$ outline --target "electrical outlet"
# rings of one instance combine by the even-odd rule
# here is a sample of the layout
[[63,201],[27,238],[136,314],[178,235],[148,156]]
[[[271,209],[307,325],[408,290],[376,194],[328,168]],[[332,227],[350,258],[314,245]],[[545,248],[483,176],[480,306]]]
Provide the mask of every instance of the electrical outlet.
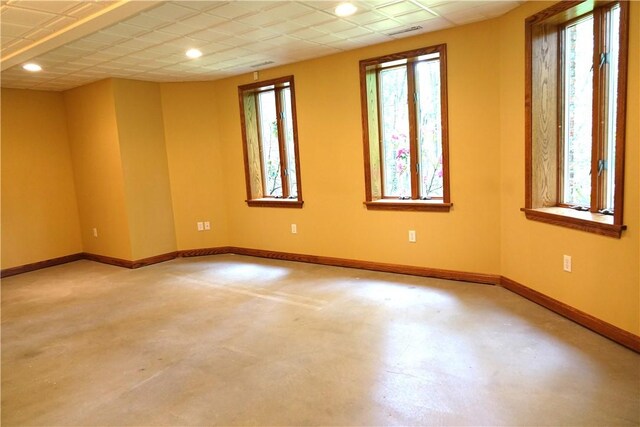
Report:
[[94,239],[95,238],[99,237],[98,236],[98,232],[97,228],[93,228],[92,231]]
[[291,224],[291,233],[293,234],[297,234],[297,225],[295,224]]
[[408,238],[409,242],[414,243],[416,243],[416,231],[414,230],[409,230],[408,234]]
[[205,221],[204,224],[204,229],[205,231],[209,231],[211,228],[210,221]]
[[572,270],[572,257],[568,255],[563,255],[563,270],[566,272],[571,272]]
[[197,222],[197,229],[198,231],[202,231],[204,230],[204,226],[203,222]]

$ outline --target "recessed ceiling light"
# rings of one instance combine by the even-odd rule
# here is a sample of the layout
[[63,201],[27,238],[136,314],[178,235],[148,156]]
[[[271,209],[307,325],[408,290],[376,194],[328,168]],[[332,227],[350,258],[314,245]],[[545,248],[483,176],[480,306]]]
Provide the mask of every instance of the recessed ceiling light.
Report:
[[202,56],[202,52],[198,49],[193,48],[186,51],[186,56],[193,59],[198,58]]
[[357,11],[357,7],[356,6],[352,4],[347,2],[348,3],[342,3],[338,5],[335,9],[335,14],[340,17],[344,17],[352,15]]
[[39,65],[35,63],[27,63],[22,66],[23,69],[30,72],[38,72],[42,70],[42,67]]

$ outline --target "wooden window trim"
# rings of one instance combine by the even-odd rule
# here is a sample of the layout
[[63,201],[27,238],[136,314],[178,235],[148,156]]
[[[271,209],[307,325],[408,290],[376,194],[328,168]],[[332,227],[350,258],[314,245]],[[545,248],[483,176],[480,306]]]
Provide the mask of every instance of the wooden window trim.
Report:
[[[360,61],[360,79],[364,158],[365,180],[365,207],[370,210],[395,210],[448,212],[453,205],[450,200],[450,190],[448,118],[447,62],[446,43],[419,49],[391,54]],[[407,60],[408,86],[407,96],[411,97],[411,89],[416,83],[411,77],[414,73],[416,58],[425,55],[439,53],[440,66],[442,147],[443,167],[443,197],[426,200],[419,199],[419,187],[416,176],[412,172],[412,199],[408,200],[384,197],[384,169],[382,165],[382,143],[378,147],[378,152],[380,167],[379,175],[381,195],[374,198],[372,181],[371,148],[369,129],[369,107],[367,93],[367,75],[373,67],[377,67],[384,63],[399,60]],[[417,130],[415,120],[415,112],[409,107],[409,130],[411,139],[416,138]],[[411,170],[415,170],[417,163],[417,144],[410,144]],[[381,118],[379,99],[376,106],[377,112],[377,117]],[[376,77],[376,89],[379,94],[380,79]],[[378,119],[378,134],[382,135],[380,119]],[[373,71],[378,74],[381,68],[377,68]]]
[[[521,209],[528,219],[607,236],[620,238],[623,230],[627,228],[623,220],[624,170],[626,119],[626,97],[627,91],[629,5],[627,1],[563,1],[525,19],[525,207]],[[562,154],[560,143],[559,131],[555,133],[556,147],[558,154],[555,167],[555,203],[551,206],[538,206],[534,201],[533,128],[533,36],[534,26],[543,24],[562,25],[596,9],[609,9],[616,3],[620,3],[620,47],[618,84],[617,91],[618,95],[616,121],[616,162],[614,205],[614,216],[597,213],[602,195],[598,194],[597,175],[592,177],[591,207],[590,212],[577,211],[559,202],[561,187],[559,176],[561,168]],[[596,89],[594,95],[594,132],[600,132],[599,120],[601,116],[599,100],[595,98],[601,96]],[[602,44],[601,35],[596,35],[594,47],[594,57]],[[556,77],[559,83],[561,70],[559,59],[555,59]],[[601,86],[601,73],[594,71],[594,80]],[[593,149],[601,150],[600,144],[593,143]],[[593,16],[598,19],[604,14],[599,12]],[[559,50],[560,38],[558,33],[557,47]],[[559,101],[562,96],[555,96]],[[560,114],[560,107],[556,114]]]
[[247,205],[251,207],[268,207],[291,208],[302,208],[304,203],[302,200],[289,199],[267,198],[262,198],[258,199],[254,199],[246,200]]
[[613,223],[613,217],[609,215],[604,215],[587,211],[579,211],[572,209],[560,207],[548,207],[546,208],[529,209],[525,208],[520,209],[524,212],[527,219],[553,224],[606,236],[619,238],[623,230],[627,229],[627,225],[617,225]]
[[396,198],[392,199],[386,198],[373,201],[365,201],[363,204],[370,210],[383,210],[406,211],[419,211],[442,212],[449,212],[453,205],[452,203],[446,203],[436,199],[426,200],[401,200]]
[[[298,142],[297,119],[294,75],[282,77],[239,86],[238,88],[242,137],[243,143],[243,152],[247,198],[245,201],[249,207],[269,207],[302,208],[303,204]],[[280,157],[280,169],[283,198],[264,196],[264,166],[262,162],[262,143],[260,133],[258,130],[258,147],[260,158],[260,169],[262,188],[261,194],[253,195],[251,184],[251,171],[249,163],[249,158],[244,101],[244,97],[248,92],[259,93],[273,89],[276,102],[278,137],[278,146]],[[296,178],[297,198],[289,200],[289,178],[286,169],[287,162],[285,138],[285,131],[280,113],[284,108],[281,96],[285,87],[290,88],[291,106],[291,118],[293,133],[293,143]],[[256,117],[259,121],[259,108],[256,107]],[[259,90],[268,86],[274,86],[274,88]]]

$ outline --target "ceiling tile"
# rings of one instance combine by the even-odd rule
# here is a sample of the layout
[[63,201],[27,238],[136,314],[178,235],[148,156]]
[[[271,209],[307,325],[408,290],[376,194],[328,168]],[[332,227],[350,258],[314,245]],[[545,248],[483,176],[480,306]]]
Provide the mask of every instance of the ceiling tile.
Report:
[[179,5],[185,7],[192,9],[196,11],[205,11],[214,8],[217,4],[222,3],[217,1],[205,1],[201,0],[197,1],[193,1],[181,0]]
[[113,59],[113,55],[112,57],[111,55],[98,51],[88,55],[87,55],[81,58],[85,61],[87,61],[93,63],[99,63],[107,61]]
[[200,29],[203,28],[209,28],[226,21],[226,19],[213,15],[202,13],[197,15],[189,17],[185,19],[180,20],[180,23],[193,27]]
[[282,35],[268,40],[267,42],[269,45],[276,46],[283,46],[290,45],[294,39],[291,38],[287,36]]
[[256,28],[238,21],[226,21],[212,28],[214,30],[218,32],[227,34],[231,35],[242,34],[243,32],[247,32]]
[[238,36],[250,41],[257,45],[259,41],[264,41],[279,36],[276,32],[268,29],[260,28],[256,28],[256,29],[246,32]]
[[405,15],[396,16],[395,19],[401,23],[410,26],[418,22],[421,22],[436,18],[437,16],[423,10],[419,10]]
[[288,20],[304,15],[308,14],[314,11],[313,9],[308,7],[301,3],[291,2],[281,2],[277,7],[269,10],[270,13],[275,14],[283,19]]
[[9,43],[8,47],[12,50],[18,50],[26,47],[34,43],[30,40],[26,39],[16,39]]
[[153,43],[162,43],[176,38],[176,35],[160,31],[153,31],[146,33],[136,37],[139,40],[148,42]]
[[425,7],[431,8],[435,6],[453,2],[457,0],[413,0]]
[[110,46],[101,50],[104,52],[114,56],[114,57],[126,55],[136,51],[136,50],[131,48],[118,45],[113,45],[115,46]]
[[124,23],[120,23],[103,30],[99,33],[105,33],[123,37],[134,37],[139,34],[141,34],[148,31],[144,28],[133,25],[131,25]]
[[56,30],[60,30],[69,25],[74,24],[78,19],[70,17],[67,16],[60,15],[56,16],[45,24],[47,28],[50,28]]
[[393,17],[421,10],[422,9],[412,3],[407,1],[396,3],[390,5],[378,7],[376,10],[385,14],[391,17]]
[[385,20],[370,24],[364,26],[371,30],[378,32],[387,32],[391,29],[396,28],[402,24],[394,20],[390,19]]
[[363,27],[357,27],[344,31],[338,32],[335,34],[346,39],[359,37],[373,33],[374,32],[370,30]]
[[346,21],[342,20],[336,20],[325,23],[317,25],[312,28],[326,33],[330,33],[344,31],[351,29],[356,28],[356,25]]
[[243,48],[234,47],[236,48],[231,48],[224,51],[220,52],[220,54],[225,54],[229,55],[233,57],[241,57],[251,55],[255,53]]
[[210,43],[210,42],[205,41],[188,37],[178,37],[156,46],[157,47],[162,47],[173,48],[174,52],[179,51],[181,55],[187,50],[191,48],[200,48]]
[[362,46],[382,43],[391,40],[391,37],[384,34],[378,33],[372,33],[351,39],[355,42]]
[[407,1],[405,0],[365,0],[368,5],[370,5],[370,7],[377,8],[393,4],[401,3]]
[[328,22],[332,20],[336,19],[334,15],[321,11],[314,11],[314,12],[299,16],[292,20],[296,23],[305,26],[310,26]]
[[166,56],[168,55],[179,54],[182,60],[186,59],[184,53],[186,50],[183,45],[178,47],[174,44],[164,43],[149,47],[143,50],[139,50],[135,52],[128,55],[129,56],[138,58],[142,55],[147,55],[147,57],[152,58]]
[[252,10],[244,7],[242,2],[232,2],[230,3],[224,4],[208,11],[207,13],[229,19],[234,19],[245,15],[257,13]]
[[340,50],[347,50],[354,49],[361,46],[362,45],[352,40],[348,40],[344,39],[345,40],[341,40],[330,43],[328,46],[339,49]]
[[473,1],[467,0],[469,1],[459,2],[454,1],[446,2],[442,2],[438,5],[430,8],[435,11],[441,15],[446,15],[450,13],[467,10],[477,6],[484,2],[477,0]]
[[437,31],[443,29],[452,27],[453,25],[451,22],[443,18],[434,18],[436,19],[431,19],[427,21],[420,23],[423,32],[430,31]]
[[39,27],[40,28],[35,28],[30,31],[31,32],[26,33],[23,37],[30,40],[35,41],[47,36],[53,33],[53,30],[51,30],[47,28],[43,28]]
[[101,50],[109,46],[109,44],[104,42],[99,42],[83,39],[81,39],[66,45],[68,47],[75,49],[81,49],[91,51],[97,50]]
[[318,10],[331,11],[333,11],[337,5],[341,3],[340,1],[326,0],[312,0],[310,1],[305,1],[305,4],[308,6]]
[[221,40],[219,43],[232,47],[239,47],[248,45],[253,44],[248,40],[243,38],[230,36]]
[[31,0],[27,1],[23,1],[12,4],[18,7],[26,9],[30,9],[58,14],[62,14],[66,11],[73,8],[77,5],[77,1],[40,1]]
[[485,16],[491,18],[499,16],[518,6],[520,4],[515,1],[497,1],[493,2],[488,2],[484,3],[476,8],[476,11],[480,12]]
[[32,27],[28,26],[19,25],[8,22],[2,21],[0,27],[0,34],[4,37],[19,37],[24,35],[28,33],[32,30]]
[[130,18],[125,21],[124,22],[130,25],[134,25],[148,30],[153,30],[159,27],[168,25],[172,21],[168,21],[164,19],[144,13],[141,13],[132,18]]
[[115,64],[120,64],[121,67],[125,68],[130,65],[134,65],[138,64],[142,62],[147,63],[151,61],[147,60],[146,60],[129,56],[124,56],[118,58],[114,60],[108,61],[107,65],[108,64],[112,65]]
[[[283,0],[243,0],[243,6],[249,9],[254,11],[265,12],[273,9],[278,7],[282,4]],[[296,0],[289,0],[294,1]]]
[[313,39],[312,41],[316,43],[323,44],[330,44],[335,42],[344,40],[345,39],[336,35],[338,34],[326,34],[326,35]]
[[173,34],[179,36],[183,36],[191,33],[198,32],[199,28],[187,25],[180,22],[178,22],[159,28],[164,32]]
[[315,28],[304,28],[304,29],[296,31],[290,34],[290,36],[304,40],[307,40],[320,37],[328,33],[319,30]]
[[272,25],[277,23],[281,21],[280,17],[273,13],[269,10],[263,12],[249,15],[243,16],[236,20],[248,25],[256,27],[262,27]]
[[0,16],[0,19],[3,25],[8,22],[16,25],[20,25],[30,27],[36,27],[45,23],[46,22],[51,20],[57,16],[57,15],[50,13],[16,7],[5,8]]
[[119,42],[119,46],[130,48],[137,51],[138,50],[142,50],[151,46],[155,43],[140,40],[138,39],[133,38],[120,43]]
[[222,61],[234,58],[236,56],[232,52],[227,50],[227,51],[217,53],[217,54],[209,56],[204,56],[198,59],[200,66],[206,66],[213,65],[221,61]]
[[[214,43],[209,43],[200,47],[200,48],[203,53],[203,57],[209,55],[213,56],[217,56],[223,51],[233,48],[233,46],[227,45],[220,42],[212,42]],[[211,55],[215,53],[217,55]]]
[[[92,14],[96,13],[102,9],[111,5],[115,1],[101,1],[97,2],[81,1],[74,1],[74,7],[65,11],[64,14],[75,18],[80,19],[84,18]],[[47,3],[54,3],[58,1],[47,1]]]
[[93,65],[92,63],[81,58],[80,59],[76,59],[67,63],[66,65],[74,67],[79,67],[77,68],[83,69]]
[[193,15],[198,12],[194,10],[180,5],[179,2],[165,2],[159,6],[145,12],[145,14],[154,17],[164,20],[172,21],[176,21],[188,16]]
[[387,18],[386,16],[378,12],[374,11],[369,11],[362,13],[358,14],[345,18],[347,20],[356,24],[361,25],[367,24],[380,21]]
[[281,34],[289,34],[298,30],[305,28],[305,26],[299,24],[291,21],[282,21],[282,22],[266,27],[270,30],[275,31]]
[[[3,87],[28,87],[41,89],[62,90],[110,76],[133,77],[157,81],[186,81],[219,78],[258,69],[251,66],[270,60],[276,62],[266,67],[298,61],[403,37],[407,37],[501,14],[521,3],[516,1],[388,0],[354,0],[358,10],[352,17],[342,18],[334,17],[333,10],[339,1],[306,0],[274,1],[177,1],[163,0],[152,8],[125,18],[121,22],[38,56],[46,71],[37,77],[25,74],[18,65],[2,72]],[[2,55],[10,54],[11,49],[31,43],[106,7],[117,1],[21,1],[3,2],[0,10]],[[204,55],[194,61],[185,57],[184,52],[188,47],[199,47]],[[421,30],[392,36],[386,34],[420,24]],[[443,16],[438,18],[423,8],[432,8]]]
[[84,38],[86,40],[98,42],[103,42],[109,44],[114,44],[126,40],[125,36],[109,33],[102,31],[95,33]]
[[52,51],[47,56],[52,55],[50,56],[61,58],[76,58],[80,57],[85,56],[92,53],[92,51],[79,48],[73,47],[69,45],[66,45]]
[[218,41],[224,39],[228,37],[228,35],[219,32],[212,29],[204,30],[189,34],[190,38],[199,40],[207,42],[211,42]]

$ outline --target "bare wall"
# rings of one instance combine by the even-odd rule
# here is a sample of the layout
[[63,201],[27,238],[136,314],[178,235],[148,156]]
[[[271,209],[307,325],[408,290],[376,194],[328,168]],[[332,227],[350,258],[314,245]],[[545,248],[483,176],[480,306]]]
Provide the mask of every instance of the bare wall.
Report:
[[61,93],[27,90],[1,89],[2,108],[1,144],[2,156],[1,243],[2,247],[1,268],[5,269],[77,253],[82,251],[78,210],[66,123],[66,113],[63,97]]

